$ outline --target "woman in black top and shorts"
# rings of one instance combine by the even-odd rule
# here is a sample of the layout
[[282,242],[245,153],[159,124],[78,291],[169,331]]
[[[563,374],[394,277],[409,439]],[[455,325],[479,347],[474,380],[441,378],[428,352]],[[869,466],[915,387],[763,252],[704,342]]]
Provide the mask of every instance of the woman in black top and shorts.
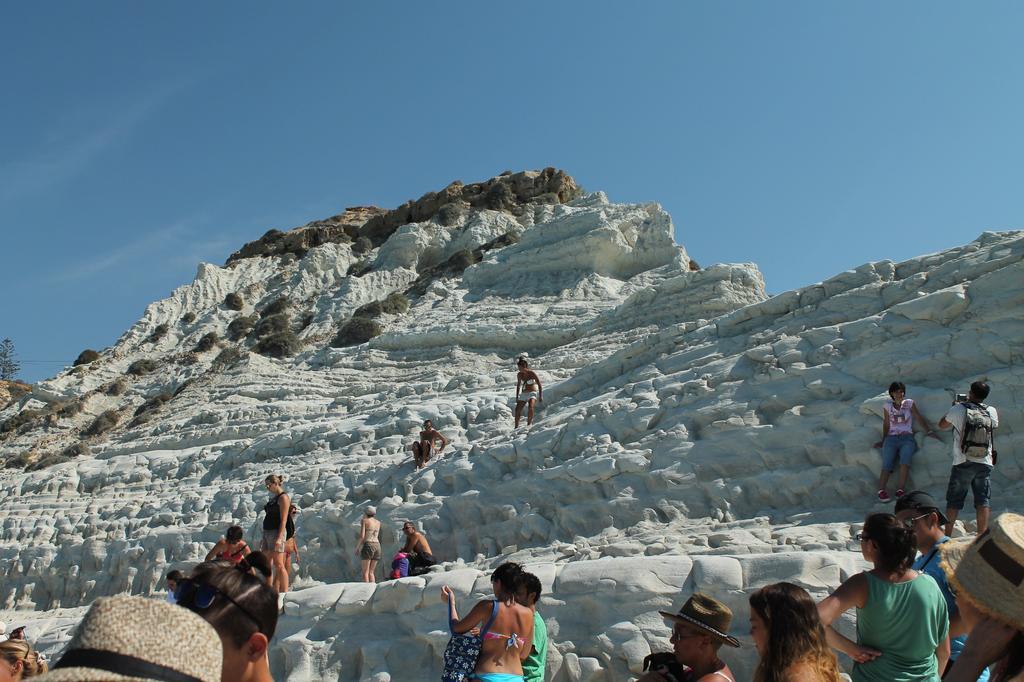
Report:
[[281,594],[287,592],[289,584],[289,572],[286,562],[286,555],[285,551],[287,539],[295,533],[288,530],[293,527],[289,513],[290,507],[290,497],[283,490],[283,478],[279,475],[269,475],[265,480],[265,485],[273,497],[264,507],[265,515],[263,526],[262,550],[269,556],[273,569],[273,575],[269,584]]

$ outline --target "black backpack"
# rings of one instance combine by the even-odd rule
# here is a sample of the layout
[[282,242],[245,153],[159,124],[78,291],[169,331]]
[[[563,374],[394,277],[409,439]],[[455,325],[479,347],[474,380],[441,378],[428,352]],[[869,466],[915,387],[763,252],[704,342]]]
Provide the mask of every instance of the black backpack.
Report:
[[985,404],[981,403],[964,402],[965,416],[963,431],[961,437],[960,450],[968,460],[979,462],[986,460],[993,445],[993,420]]

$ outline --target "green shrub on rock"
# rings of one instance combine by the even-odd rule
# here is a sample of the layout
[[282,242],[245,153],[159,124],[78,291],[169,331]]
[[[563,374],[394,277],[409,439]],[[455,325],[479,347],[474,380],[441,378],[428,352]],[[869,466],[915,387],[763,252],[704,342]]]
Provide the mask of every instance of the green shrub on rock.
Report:
[[381,324],[372,318],[357,316],[353,316],[341,326],[337,335],[331,345],[338,348],[359,345],[368,341],[384,332]]
[[169,325],[165,323],[162,323],[156,327],[147,339],[147,342],[152,343],[156,343],[166,336],[169,330]]
[[135,410],[134,416],[137,417],[145,413],[159,409],[162,405],[172,399],[172,393],[163,392],[146,400],[146,401]]
[[269,357],[278,358],[283,358],[295,354],[301,347],[301,343],[294,333],[289,330],[285,330],[262,337],[255,347],[256,352]]
[[245,353],[236,347],[232,346],[221,351],[215,359],[213,363],[216,366],[220,366],[225,367],[234,365],[244,357]]
[[83,456],[91,456],[91,449],[83,442],[79,442],[65,448],[60,454],[68,459]]
[[374,248],[373,242],[367,237],[363,236],[357,238],[351,247],[353,254],[360,256],[367,254]]
[[194,322],[196,318],[196,314],[190,311],[185,313],[182,317],[180,321],[182,325],[188,325]]
[[90,349],[86,349],[82,351],[72,365],[77,367],[78,366],[88,364],[98,359],[100,356],[97,351]]
[[256,325],[252,333],[257,339],[289,331],[291,326],[291,321],[289,316],[284,312],[262,318]]
[[214,348],[217,344],[219,340],[219,335],[215,332],[209,332],[200,339],[195,348],[195,352],[200,353],[208,351]]
[[117,379],[109,384],[103,389],[105,394],[112,396],[119,396],[124,393],[128,386],[127,382],[123,379]]
[[229,340],[238,341],[247,335],[253,329],[256,324],[257,320],[256,316],[240,316],[229,323],[227,330]]
[[410,304],[409,299],[403,294],[399,292],[392,292],[383,302],[383,312],[396,315],[404,314],[409,310]]
[[156,361],[148,359],[142,359],[132,363],[127,369],[127,373],[136,376],[142,376],[151,373],[157,369],[158,365]]
[[0,433],[6,433],[14,431],[25,425],[35,422],[45,417],[48,413],[44,410],[25,409],[4,421],[0,428]]
[[226,295],[224,302],[224,305],[230,309],[238,311],[242,310],[244,306],[244,302],[242,298],[239,294],[233,292]]
[[286,312],[290,308],[291,304],[290,299],[286,296],[282,296],[269,303],[260,313],[260,317],[265,318]]
[[118,411],[113,409],[102,412],[84,433],[89,436],[97,436],[107,432],[114,428],[120,422],[120,415]]

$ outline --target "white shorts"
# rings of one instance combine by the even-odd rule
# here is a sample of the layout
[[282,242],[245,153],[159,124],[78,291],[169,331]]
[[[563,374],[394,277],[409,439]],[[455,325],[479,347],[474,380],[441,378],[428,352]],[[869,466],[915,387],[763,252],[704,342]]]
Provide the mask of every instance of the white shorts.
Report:
[[517,400],[519,402],[528,402],[532,399],[535,400],[539,400],[538,392],[534,391],[522,391]]

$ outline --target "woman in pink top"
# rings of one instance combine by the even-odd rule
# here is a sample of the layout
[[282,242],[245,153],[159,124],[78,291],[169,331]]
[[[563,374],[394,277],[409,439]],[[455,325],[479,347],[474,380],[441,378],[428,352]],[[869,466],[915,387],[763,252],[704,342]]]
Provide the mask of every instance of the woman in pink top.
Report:
[[912,457],[918,448],[913,433],[912,419],[916,418],[926,431],[926,435],[938,438],[928,421],[918,410],[914,401],[906,397],[906,388],[904,382],[892,382],[889,388],[890,399],[885,402],[883,417],[883,439],[873,447],[881,447],[883,460],[879,480],[878,501],[887,502],[892,499],[885,488],[898,458],[900,463],[899,481],[895,495],[898,499],[904,494]]

